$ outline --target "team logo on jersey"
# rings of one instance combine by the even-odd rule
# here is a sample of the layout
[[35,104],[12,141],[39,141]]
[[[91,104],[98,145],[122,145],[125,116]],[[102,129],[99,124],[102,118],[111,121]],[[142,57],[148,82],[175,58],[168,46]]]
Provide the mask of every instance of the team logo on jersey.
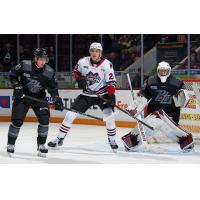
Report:
[[171,96],[167,91],[163,90],[159,90],[158,93],[158,94],[155,99],[155,101],[160,102],[162,104],[171,104],[172,102],[172,97]]
[[86,78],[88,86],[92,85],[96,83],[99,83],[101,79],[98,73],[94,73],[90,72],[86,75]]
[[42,86],[41,86],[39,81],[28,78],[26,79],[30,82],[25,85],[28,87],[29,91],[33,93],[37,93],[42,90]]

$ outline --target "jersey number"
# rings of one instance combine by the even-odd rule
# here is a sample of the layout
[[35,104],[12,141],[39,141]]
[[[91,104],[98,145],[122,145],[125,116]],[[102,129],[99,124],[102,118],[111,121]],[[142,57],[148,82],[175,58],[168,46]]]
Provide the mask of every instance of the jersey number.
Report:
[[111,72],[109,75],[109,80],[113,80],[114,78],[113,74]]

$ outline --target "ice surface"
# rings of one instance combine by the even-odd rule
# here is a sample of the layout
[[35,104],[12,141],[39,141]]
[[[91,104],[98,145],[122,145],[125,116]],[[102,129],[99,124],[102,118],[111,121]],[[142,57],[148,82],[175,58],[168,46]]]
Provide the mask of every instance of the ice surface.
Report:
[[[107,139],[106,130],[104,126],[74,125],[65,139],[63,147],[58,150],[50,150],[46,159],[37,157],[36,147],[37,129],[37,123],[29,123],[25,122],[20,132],[16,145],[16,152],[13,158],[8,157],[6,152],[7,134],[9,123],[0,122],[0,163],[42,163],[55,164],[59,163],[68,164],[93,164],[107,163],[111,164],[120,163],[122,164],[141,163],[200,163],[200,146],[195,146],[195,152],[186,153],[182,153],[177,144],[153,144],[153,146],[161,148],[164,152],[161,154],[157,154],[150,152],[125,152],[120,138],[131,130],[128,128],[117,128],[117,141],[119,145],[119,149],[117,153],[113,153],[108,144]],[[59,126],[57,123],[51,123],[49,131],[48,141],[56,137]]]

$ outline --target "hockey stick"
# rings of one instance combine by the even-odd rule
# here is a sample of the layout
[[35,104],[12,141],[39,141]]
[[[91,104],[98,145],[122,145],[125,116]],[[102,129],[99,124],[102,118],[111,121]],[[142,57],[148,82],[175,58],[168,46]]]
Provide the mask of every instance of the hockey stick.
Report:
[[[105,119],[101,118],[88,114],[77,111],[76,110],[65,107],[62,107],[66,110],[71,111],[84,116],[92,118],[97,120],[104,121],[104,120]],[[24,98],[38,102],[43,103],[48,105],[49,103],[46,101],[39,99],[37,99],[37,98],[25,95],[23,95],[22,98]]]
[[[143,125],[144,124],[142,124],[138,121],[137,120],[137,124],[141,138],[143,146],[147,149],[148,149],[148,144],[145,132]],[[127,77],[130,89],[132,96],[133,102],[135,98],[134,92],[132,87],[130,78],[129,73],[127,73]],[[139,112],[138,116],[141,120],[142,118],[140,114]]]
[[[131,114],[119,107],[120,106],[115,105],[114,107],[115,107],[119,110],[128,115],[132,118],[136,120],[137,121],[138,121],[145,126],[152,130],[154,130],[154,128],[144,122],[136,117],[132,116]],[[102,95],[96,94],[97,96],[98,97],[107,103],[108,101],[108,100],[101,96]]]
[[131,92],[133,101],[135,98],[135,97],[132,86],[130,78],[129,73],[127,73],[127,77],[129,85]]
[[[134,101],[135,97],[134,92],[132,87],[130,77],[128,72],[127,75],[129,85],[131,92],[132,98]],[[149,104],[152,99],[153,98],[149,99],[149,100],[145,105],[145,107]],[[142,110],[136,115],[140,115],[143,110]]]
[[[163,152],[159,150],[161,149],[153,148],[152,147],[148,142],[147,139],[145,132],[145,130],[143,124],[139,121],[137,121],[137,125],[139,132],[141,138],[142,144],[146,150],[151,151],[155,153],[159,153]],[[127,77],[128,81],[132,96],[133,102],[135,98],[134,92],[132,87],[130,78],[129,73],[127,73]],[[143,111],[141,109],[141,112],[137,115],[139,119],[142,119],[142,117],[140,113]],[[147,103],[146,105],[148,105],[148,103],[153,99],[150,99]]]

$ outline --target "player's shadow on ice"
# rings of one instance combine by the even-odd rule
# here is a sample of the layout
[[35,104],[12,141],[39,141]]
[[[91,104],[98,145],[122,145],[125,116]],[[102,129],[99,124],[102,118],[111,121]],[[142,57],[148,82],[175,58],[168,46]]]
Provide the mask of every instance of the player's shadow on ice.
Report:
[[[109,155],[113,154],[113,152],[110,148],[102,150],[101,148],[97,149],[98,148],[90,148],[79,146],[75,146],[77,147],[61,147],[59,150],[55,150],[56,151],[57,151],[65,153],[69,153],[82,154],[97,155]],[[50,152],[54,152],[55,151],[53,150]]]
[[[141,158],[144,159],[149,159],[160,161],[175,161],[175,159],[166,156],[170,154],[157,154],[149,152],[126,152],[124,149],[124,147],[120,146],[117,152],[118,153],[115,153],[111,150],[109,146],[107,147],[106,148],[103,144],[101,149],[100,145],[99,148],[85,147],[80,146],[74,147],[62,147],[58,150],[53,150],[50,152],[54,152],[58,151],[62,153],[83,155],[94,156],[108,156],[112,155],[118,157],[125,158],[129,157],[128,158],[138,159],[141,160]],[[96,145],[92,145],[93,147]],[[103,149],[105,150],[102,150]],[[128,165],[128,162],[127,163]]]
[[47,158],[41,158],[36,155],[36,153],[26,153],[16,152],[14,156],[11,159],[8,155],[7,152],[0,152],[0,157],[5,157],[8,159],[9,159],[7,163],[5,159],[4,162],[1,162],[0,160],[0,163],[8,164],[12,164],[23,163],[19,161],[22,160],[28,161],[27,162],[23,164],[29,164],[28,160],[29,161],[34,161],[34,163],[32,162],[29,163],[34,164],[99,164],[98,162],[92,161],[84,161],[76,159],[68,159],[56,157],[52,157],[50,156],[52,155],[48,154]]

